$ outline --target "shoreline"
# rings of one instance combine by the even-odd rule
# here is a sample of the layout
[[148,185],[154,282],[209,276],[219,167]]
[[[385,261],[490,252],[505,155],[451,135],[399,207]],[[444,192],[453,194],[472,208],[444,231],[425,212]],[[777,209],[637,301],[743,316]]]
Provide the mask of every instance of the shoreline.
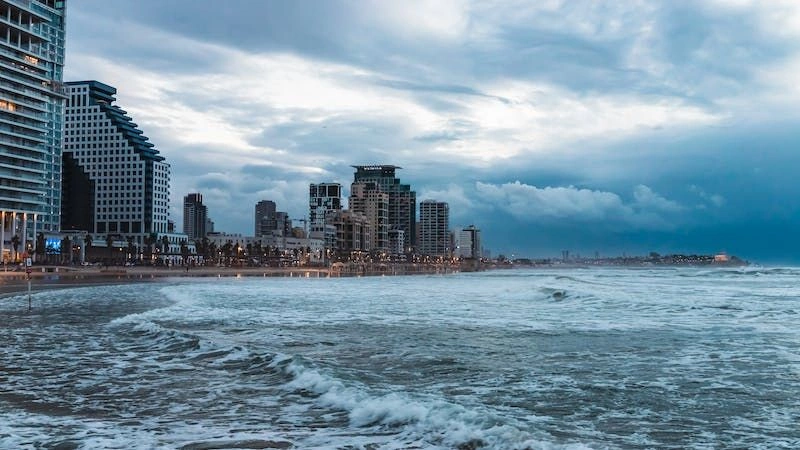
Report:
[[[404,267],[387,267],[383,270],[357,271],[337,270],[329,268],[279,267],[197,267],[187,270],[183,267],[167,268],[145,267],[117,267],[99,268],[95,267],[35,266],[30,274],[31,294],[52,290],[97,286],[166,281],[170,279],[189,278],[291,277],[308,278],[328,278],[374,276],[398,276],[403,275],[450,274],[460,272],[450,267],[427,267],[423,269],[409,270]],[[26,273],[21,271],[0,271],[0,300],[18,296],[27,295],[28,277]]]

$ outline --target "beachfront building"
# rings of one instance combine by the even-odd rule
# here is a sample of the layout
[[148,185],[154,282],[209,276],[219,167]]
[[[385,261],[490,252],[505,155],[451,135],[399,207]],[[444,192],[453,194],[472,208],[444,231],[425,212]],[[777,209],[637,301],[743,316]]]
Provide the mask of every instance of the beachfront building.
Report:
[[69,188],[62,198],[62,228],[88,231],[97,245],[103,242],[128,242],[140,248],[150,239],[165,237],[174,241],[181,241],[186,236],[175,233],[169,217],[170,166],[125,111],[115,104],[116,89],[97,81],[66,82],[67,105],[64,156],[65,164],[64,179]]
[[369,245],[370,251],[388,251],[389,247],[389,240],[388,235],[389,225],[388,221],[389,207],[389,195],[381,191],[379,187],[373,182],[356,182],[351,185],[351,190],[349,200],[349,206],[351,211],[363,214],[367,219],[371,227],[371,232]]
[[234,233],[212,232],[207,235],[208,242],[213,245],[217,252],[216,258],[220,259],[229,257],[238,258],[247,258],[250,263],[260,261],[265,264],[279,262],[283,264],[314,264],[322,261],[323,249],[323,240],[304,237],[300,238],[289,235],[278,236],[274,235],[268,235],[255,237]]
[[456,236],[455,256],[468,259],[479,259],[482,257],[481,250],[480,230],[473,225],[469,226],[459,230]]
[[403,230],[397,229],[390,229],[388,232],[388,251],[389,255],[395,256],[404,255],[404,251],[405,234]]
[[420,203],[420,213],[418,251],[421,255],[446,257],[450,255],[449,206],[447,202],[441,202],[433,200],[426,200]]
[[401,168],[391,165],[369,165],[367,166],[353,166],[356,170],[354,177],[354,183],[374,183],[380,191],[388,195],[387,220],[387,230],[402,230],[404,238],[403,243],[403,253],[412,251],[416,244],[416,192],[411,190],[410,185],[400,183],[400,179],[396,177],[396,170]]
[[328,218],[330,225],[334,227],[336,232],[335,250],[336,254],[344,258],[349,258],[355,260],[359,260],[358,256],[362,256],[370,251],[372,241],[371,237],[372,231],[372,227],[371,222],[365,214],[349,210],[339,210],[331,213]]
[[274,201],[266,200],[262,200],[255,204],[254,227],[254,236],[258,237],[268,233],[268,232],[277,228],[276,213],[276,205]]
[[342,210],[342,203],[341,199],[342,191],[341,185],[337,183],[320,183],[318,184],[310,184],[309,189],[309,217],[308,221],[309,231],[309,236],[319,239],[323,239],[325,243],[325,247],[330,249],[337,248],[337,230],[332,224],[328,222],[333,214]]
[[203,203],[202,194],[198,193],[191,193],[183,197],[183,233],[191,240],[199,240],[206,236],[206,227],[208,220],[208,208]]
[[65,41],[64,1],[46,0],[0,1],[0,255],[4,262],[18,259],[21,254],[35,246],[37,233],[58,233],[60,226],[61,192],[62,136],[64,124],[63,72]]

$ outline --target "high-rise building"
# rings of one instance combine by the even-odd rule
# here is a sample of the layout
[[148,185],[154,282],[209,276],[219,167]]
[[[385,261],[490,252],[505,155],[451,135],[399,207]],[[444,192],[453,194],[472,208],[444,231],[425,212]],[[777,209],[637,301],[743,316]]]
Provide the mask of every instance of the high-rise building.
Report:
[[426,200],[420,203],[420,220],[419,224],[420,240],[417,245],[420,254],[432,256],[449,256],[450,252],[449,231],[449,205],[445,202],[440,202],[433,200]]
[[309,193],[309,224],[311,231],[320,231],[324,225],[326,214],[342,209],[341,198],[342,189],[340,184],[336,183],[321,183],[317,184],[310,184]]
[[387,251],[389,247],[389,240],[388,236],[389,224],[388,220],[389,206],[389,194],[382,192],[375,182],[356,182],[351,185],[351,194],[349,200],[349,206],[351,211],[365,215],[371,225],[371,231],[369,247],[372,250]]
[[254,237],[259,237],[271,231],[276,229],[277,225],[276,220],[276,205],[274,201],[267,200],[263,200],[258,202],[255,206]]
[[463,258],[479,259],[482,257],[481,250],[480,230],[473,225],[460,229],[456,237],[456,243],[455,256]]
[[276,211],[275,215],[274,226],[270,231],[275,235],[280,236],[292,236],[292,223],[289,216],[287,212]]
[[388,253],[393,256],[403,255],[404,246],[405,238],[405,233],[403,230],[395,228],[388,231]]
[[369,166],[353,166],[356,170],[353,183],[366,182],[376,183],[381,192],[388,194],[388,229],[404,230],[404,250],[409,251],[416,246],[416,192],[411,190],[410,185],[400,183],[400,179],[396,177],[395,173],[400,167],[389,165],[373,165]]
[[309,236],[324,240],[324,246],[327,248],[337,248],[338,246],[336,242],[338,235],[336,228],[330,223],[330,218],[333,214],[342,210],[341,197],[341,185],[337,183],[322,183],[318,184],[310,184],[309,191],[309,217],[308,221],[309,229]]
[[210,217],[207,217],[206,221],[205,230],[206,236],[208,233],[212,233],[215,232],[215,225],[213,221],[212,221]]
[[365,214],[349,210],[338,210],[329,214],[328,223],[335,227],[336,233],[335,247],[336,251],[343,255],[348,254],[352,256],[352,252],[370,252],[372,227],[371,223]]
[[[142,245],[145,235],[170,233],[169,203],[170,187],[170,166],[124,110],[114,104],[116,89],[97,81],[66,82],[67,105],[66,110],[66,128],[64,152],[67,168],[64,172],[65,185],[69,186],[68,195],[63,196],[62,209],[67,213],[62,215],[62,227],[70,229],[82,229],[94,234],[130,238]],[[88,204],[92,211],[91,220],[87,222],[88,214],[71,214]]]
[[187,235],[189,239],[195,240],[199,240],[206,236],[207,231],[206,229],[208,218],[208,208],[203,203],[201,193],[191,193],[184,197],[183,206],[183,233]]
[[0,0],[0,253],[4,259],[14,236],[20,251],[25,251],[27,242],[35,242],[34,235],[39,231],[58,231],[60,227],[61,199],[62,139],[64,124],[63,72],[65,41],[65,0]]

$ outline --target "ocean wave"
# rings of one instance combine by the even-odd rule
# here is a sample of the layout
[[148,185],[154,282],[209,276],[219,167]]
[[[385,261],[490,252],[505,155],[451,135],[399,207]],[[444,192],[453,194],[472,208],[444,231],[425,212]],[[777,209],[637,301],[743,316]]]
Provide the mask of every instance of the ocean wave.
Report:
[[472,408],[443,400],[439,395],[411,395],[403,392],[383,391],[376,392],[355,381],[347,381],[332,375],[330,370],[309,367],[302,358],[283,355],[271,365],[280,369],[292,377],[283,387],[289,392],[312,398],[318,406],[344,411],[347,415],[350,426],[362,434],[379,433],[383,435],[393,434],[391,449],[399,443],[415,443],[414,447],[458,449],[585,449],[590,448],[582,444],[555,444],[543,432],[539,437],[523,429],[527,424],[517,423],[487,410]]

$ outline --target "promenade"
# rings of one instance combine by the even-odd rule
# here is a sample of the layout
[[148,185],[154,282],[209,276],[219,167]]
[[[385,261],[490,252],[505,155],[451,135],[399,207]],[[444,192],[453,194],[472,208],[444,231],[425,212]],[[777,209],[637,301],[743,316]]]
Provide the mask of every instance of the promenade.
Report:
[[[33,266],[30,275],[32,292],[63,288],[161,281],[172,278],[202,277],[206,278],[241,277],[290,277],[313,278],[400,275],[427,274],[441,274],[459,272],[458,267],[437,265],[405,264],[377,264],[356,266],[336,265],[329,267],[192,267],[187,271],[185,267],[117,266],[102,267],[98,266]],[[26,294],[28,277],[25,271],[9,270],[0,272],[0,298]]]

